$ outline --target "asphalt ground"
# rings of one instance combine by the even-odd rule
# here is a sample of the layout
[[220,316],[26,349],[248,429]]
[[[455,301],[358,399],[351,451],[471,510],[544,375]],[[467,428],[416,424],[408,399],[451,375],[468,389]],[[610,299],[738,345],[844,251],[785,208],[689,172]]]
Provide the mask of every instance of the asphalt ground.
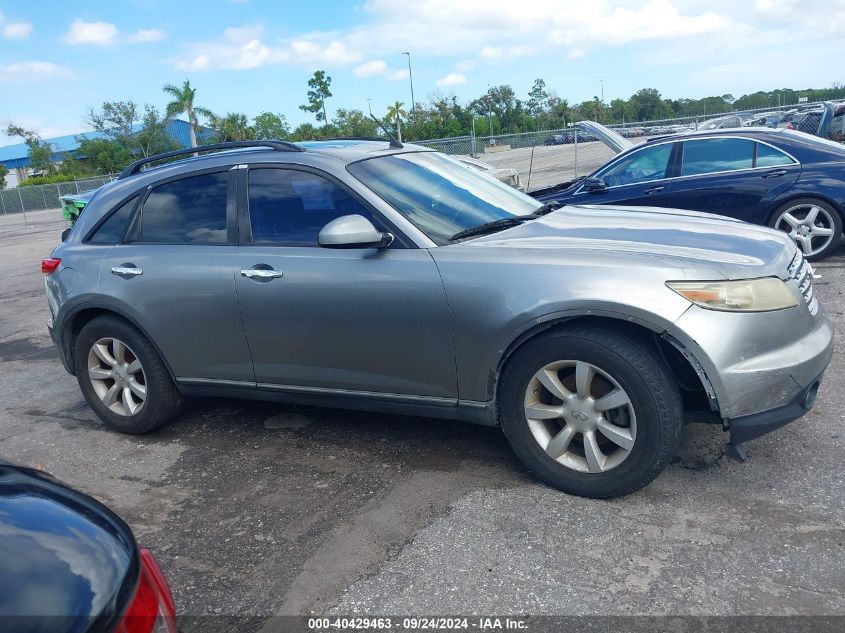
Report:
[[[58,210],[27,215],[0,216],[0,457],[37,465],[106,503],[126,519],[141,542],[153,550],[168,577],[180,614],[201,618],[183,621],[183,630],[210,630],[227,616],[253,617],[234,621],[229,630],[272,630],[276,614],[506,614],[695,616],[700,615],[845,615],[845,493],[842,456],[845,445],[845,359],[837,350],[810,415],[748,445],[749,461],[740,464],[723,455],[726,436],[718,427],[695,424],[684,429],[680,454],[651,486],[625,498],[598,502],[569,496],[534,481],[515,460],[500,430],[447,421],[218,399],[194,400],[176,423],[142,438],[108,432],[85,404],[75,380],[62,369],[45,328],[48,311],[39,264],[57,242],[63,226]],[[845,246],[820,266],[816,291],[836,326],[838,351],[845,342]]]

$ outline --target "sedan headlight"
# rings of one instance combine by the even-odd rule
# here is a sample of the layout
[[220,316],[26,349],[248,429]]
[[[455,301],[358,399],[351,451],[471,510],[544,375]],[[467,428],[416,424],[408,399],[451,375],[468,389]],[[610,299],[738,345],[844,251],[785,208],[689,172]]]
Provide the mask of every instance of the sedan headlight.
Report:
[[744,312],[770,311],[784,309],[798,305],[796,298],[785,283],[781,279],[773,277],[746,280],[703,282],[666,282],[668,287],[698,306],[708,309],[723,311]]

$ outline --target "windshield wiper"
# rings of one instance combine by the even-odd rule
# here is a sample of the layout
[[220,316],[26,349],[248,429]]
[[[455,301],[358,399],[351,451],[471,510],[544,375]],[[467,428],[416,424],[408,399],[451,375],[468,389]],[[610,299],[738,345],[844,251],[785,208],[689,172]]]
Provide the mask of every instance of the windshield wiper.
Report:
[[560,202],[556,201],[551,201],[544,204],[533,212],[530,216],[524,216],[527,217],[540,217],[547,214],[552,212],[564,206]]
[[504,218],[489,222],[463,230],[451,236],[448,241],[455,241],[463,238],[490,233],[516,226],[532,218],[532,216],[514,216],[516,217]]
[[557,201],[550,201],[537,208],[535,211],[528,215],[505,218],[493,221],[463,230],[451,236],[448,241],[454,241],[468,237],[489,233],[509,228],[540,217],[552,212],[564,206]]

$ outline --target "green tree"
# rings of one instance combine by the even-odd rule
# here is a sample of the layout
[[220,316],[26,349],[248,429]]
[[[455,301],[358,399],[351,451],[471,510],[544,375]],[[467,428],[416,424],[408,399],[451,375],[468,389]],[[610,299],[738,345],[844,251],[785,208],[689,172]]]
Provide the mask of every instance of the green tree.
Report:
[[166,127],[167,121],[161,117],[158,110],[150,105],[145,105],[140,129],[133,134],[134,145],[143,157],[147,157],[181,148],[181,146],[173,137],[168,134]]
[[529,93],[529,98],[526,104],[529,115],[538,119],[545,113],[549,96],[549,94],[546,89],[546,85],[543,79],[537,78],[534,82],[531,90]]
[[402,120],[407,118],[407,113],[403,108],[404,102],[396,101],[395,103],[388,107],[386,118],[387,120],[395,123],[397,135],[397,139],[400,143],[402,142],[401,125]]
[[28,130],[12,122],[7,125],[5,132],[7,136],[16,136],[22,138],[24,142],[28,147],[28,154],[31,169],[35,172],[40,172],[49,175],[55,173],[55,165],[51,162],[52,155],[52,151],[49,145],[43,141],[38,133],[33,130]]
[[4,178],[8,175],[9,171],[7,167],[4,164],[0,163],[0,191],[6,188],[7,184]]
[[210,120],[210,126],[212,130],[212,138],[213,142],[242,141],[251,140],[255,138],[255,130],[250,126],[246,115],[239,113],[227,113],[224,117],[219,117],[215,115],[211,115]]
[[331,78],[322,70],[317,70],[308,82],[309,89],[307,93],[308,104],[299,106],[300,109],[304,111],[314,113],[317,121],[322,121],[326,127],[328,124],[328,119],[326,111],[325,100],[333,96],[330,90]]
[[136,159],[135,154],[123,143],[117,140],[100,137],[98,138],[78,138],[79,146],[75,153],[76,157],[81,160],[87,160],[91,167],[98,173],[114,173],[121,170]]
[[285,140],[290,136],[291,132],[290,127],[284,115],[267,112],[262,112],[253,119],[253,126],[255,133],[255,138],[261,140]]
[[291,134],[292,140],[300,141],[303,140],[312,140],[319,137],[319,132],[311,123],[301,123]]
[[378,136],[377,127],[374,121],[360,110],[354,109],[337,109],[330,128],[324,128],[324,131],[343,137],[367,137]]
[[195,105],[196,88],[192,87],[189,80],[186,79],[180,88],[172,84],[167,84],[163,87],[163,91],[172,97],[172,101],[168,103],[165,110],[165,115],[169,120],[184,112],[187,116],[190,130],[190,137],[191,147],[197,147],[197,138],[196,134],[199,127],[199,116],[209,119],[213,116],[210,110]]

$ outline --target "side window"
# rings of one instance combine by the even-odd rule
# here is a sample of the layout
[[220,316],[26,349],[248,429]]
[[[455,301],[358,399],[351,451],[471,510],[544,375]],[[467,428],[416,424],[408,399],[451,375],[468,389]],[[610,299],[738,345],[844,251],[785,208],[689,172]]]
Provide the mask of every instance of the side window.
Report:
[[686,176],[738,170],[752,168],[754,160],[754,142],[748,139],[726,138],[717,138],[715,139],[691,140],[683,143],[683,157],[681,175]]
[[197,175],[166,183],[153,189],[144,204],[141,219],[141,242],[188,244],[215,244],[228,242],[227,220],[228,172]]
[[249,213],[254,242],[282,244],[296,246],[318,246],[318,233],[328,223],[341,216],[359,214],[374,222],[370,212],[357,200],[346,191],[329,180],[314,174],[294,170],[270,168],[249,169]]
[[779,150],[768,145],[757,143],[757,152],[756,167],[767,167],[791,164],[794,162],[791,158]]
[[92,236],[86,242],[96,244],[116,244],[120,242],[123,237],[135,206],[138,200],[137,196],[127,201],[114,211],[111,214],[96,230]]
[[845,142],[845,113],[841,113],[833,117],[828,135],[830,139],[839,142]]
[[664,143],[659,145],[644,148],[629,155],[613,165],[606,171],[597,175],[604,180],[608,186],[614,186],[651,181],[665,178],[672,150],[673,143]]

